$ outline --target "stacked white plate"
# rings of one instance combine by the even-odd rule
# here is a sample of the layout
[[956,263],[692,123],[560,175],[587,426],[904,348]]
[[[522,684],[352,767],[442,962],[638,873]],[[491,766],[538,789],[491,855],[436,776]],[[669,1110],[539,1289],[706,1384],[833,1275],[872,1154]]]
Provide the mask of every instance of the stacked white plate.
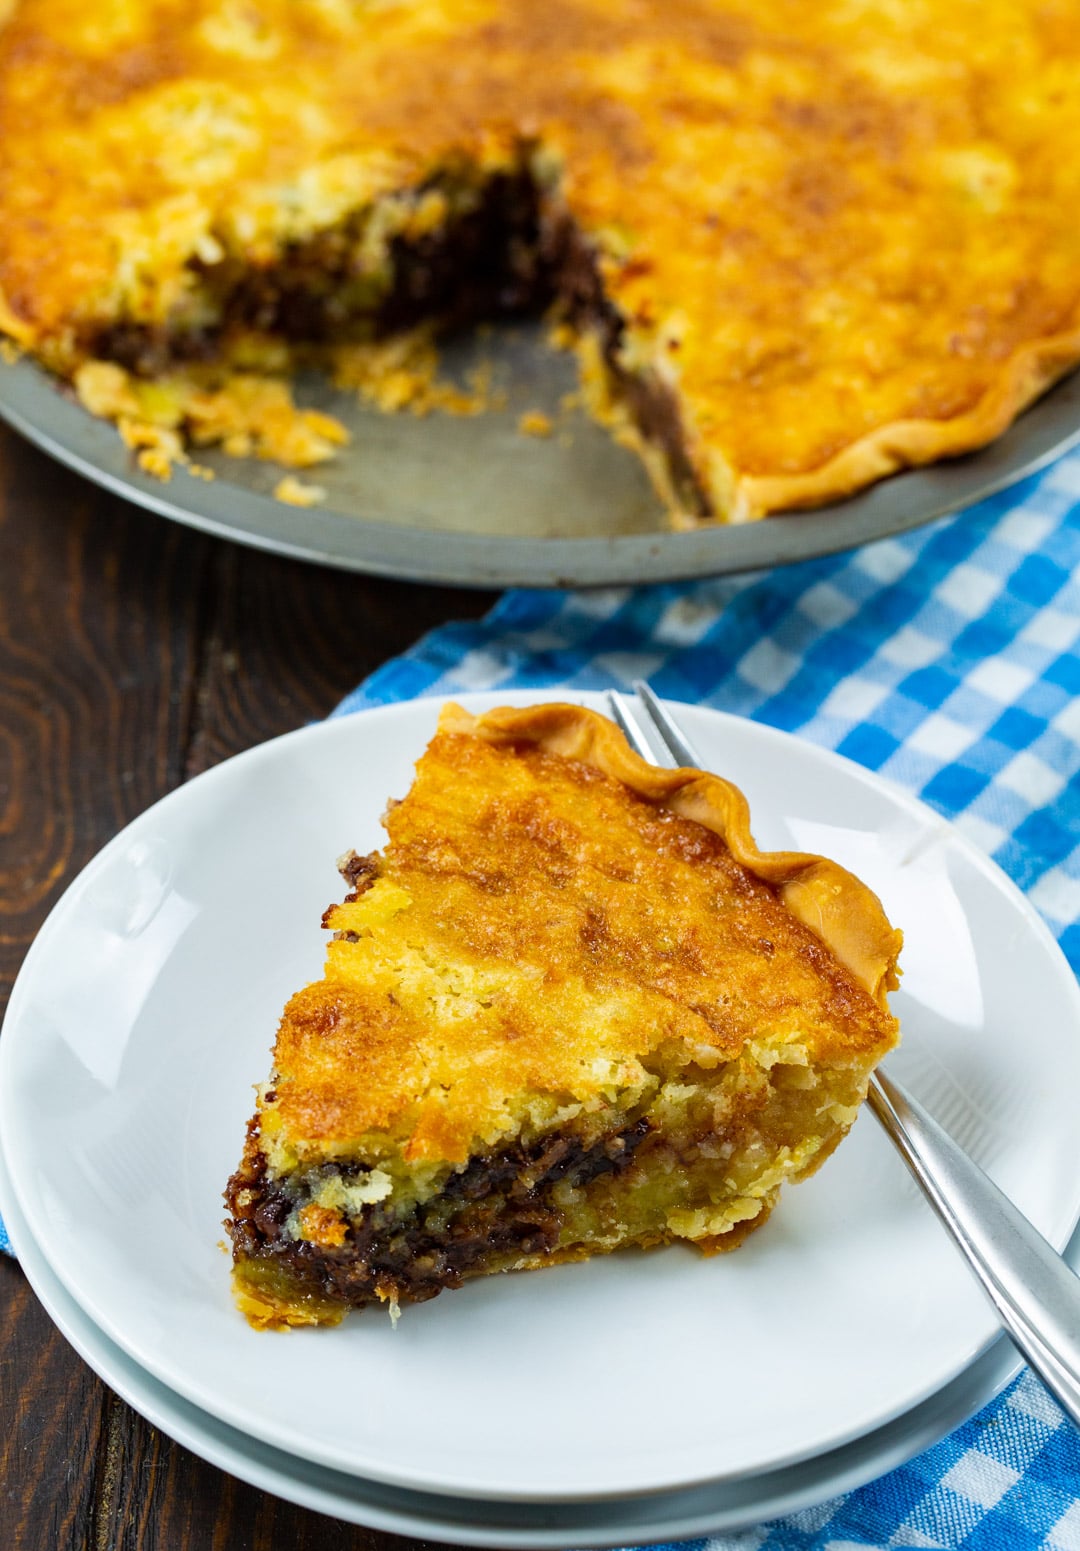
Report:
[[[1018,1367],[987,1305],[869,1114],[815,1178],[788,1192],[769,1224],[734,1255],[709,1261],[677,1248],[478,1282],[405,1313],[397,1327],[370,1310],[336,1329],[256,1334],[231,1306],[221,1202],[285,999],[321,971],[320,911],[341,891],[333,858],[377,846],[386,798],[404,793],[439,709],[425,700],[323,723],[239,756],[170,795],[119,835],[78,878],[47,921],[20,974],[0,1044],[0,1206],[28,1277],[58,1325],[100,1376],[162,1430],[235,1475],[288,1499],[354,1522],[426,1538],[498,1546],[621,1545],[702,1535],[786,1513],[859,1485],[923,1449],[986,1401]],[[1080,1086],[1080,993],[1062,954],[1030,906],[995,866],[938,816],[859,767],[775,731],[705,710],[677,708],[706,761],[747,791],[760,845],[829,853],[871,883],[906,934],[904,987],[895,998],[905,1040],[889,1064],[1059,1249],[1069,1244],[1080,1210],[1072,1096]],[[471,708],[538,696],[467,696]],[[1080,1234],[1068,1252],[1080,1267]]]

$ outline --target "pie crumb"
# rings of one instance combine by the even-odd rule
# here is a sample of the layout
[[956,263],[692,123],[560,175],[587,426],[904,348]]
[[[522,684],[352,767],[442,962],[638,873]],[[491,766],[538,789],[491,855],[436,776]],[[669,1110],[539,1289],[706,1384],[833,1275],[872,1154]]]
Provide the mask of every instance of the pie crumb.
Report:
[[293,476],[289,475],[280,480],[273,490],[274,498],[284,503],[299,507],[308,508],[322,503],[328,494],[324,487],[307,483]]
[[553,434],[554,426],[552,419],[545,413],[535,410],[530,410],[521,415],[518,422],[518,428],[521,433],[540,438],[548,438]]

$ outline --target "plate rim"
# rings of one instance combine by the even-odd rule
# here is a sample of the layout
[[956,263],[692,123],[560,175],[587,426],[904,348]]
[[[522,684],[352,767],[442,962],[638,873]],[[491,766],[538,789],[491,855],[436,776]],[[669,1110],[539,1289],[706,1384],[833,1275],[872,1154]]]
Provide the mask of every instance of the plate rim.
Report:
[[[1003,891],[1052,956],[1061,962],[1080,1023],[1080,989],[1055,938],[1028,899],[996,863],[945,818],[899,786],[834,751],[774,727],[709,707],[691,707],[721,721],[737,724],[781,748],[795,740],[803,753],[826,767],[837,766],[872,791],[886,792],[891,801],[918,820],[947,836],[999,891]],[[133,831],[164,805],[183,803],[190,787],[219,775],[224,769],[271,759],[282,744],[334,736],[339,723],[377,715],[408,720],[424,707],[431,713],[444,696],[427,695],[326,719],[246,749],[165,795],[112,838],[73,879],[49,914],[27,954],[12,991],[4,1026],[18,1018],[25,988],[52,921],[75,889],[90,885],[98,869],[107,866],[113,852],[129,843]],[[208,1404],[194,1385],[189,1389],[149,1367],[120,1331],[114,1330],[96,1307],[96,1300],[74,1286],[46,1252],[51,1268],[64,1288],[110,1340],[188,1402],[266,1443],[329,1469],[337,1469],[404,1490],[425,1491],[495,1501],[540,1501],[518,1489],[463,1487],[364,1465],[342,1465],[329,1459],[320,1449],[282,1442],[268,1431],[254,1434],[220,1405]],[[960,1376],[995,1340],[998,1332],[991,1319],[982,1335],[971,1343],[956,1367],[890,1415],[884,1413],[870,1430],[919,1405]],[[822,1451],[811,1448],[748,1470],[721,1472],[687,1478],[676,1489],[687,1490],[784,1468],[793,1468]],[[549,1503],[601,1501],[631,1495],[644,1499],[676,1488],[662,1483],[629,1494],[624,1488],[565,1492],[542,1499]],[[551,691],[531,689],[475,692],[458,697],[464,705],[485,706],[502,702],[529,704],[552,698]],[[13,1040],[0,1038],[0,1121],[7,1105]],[[1067,1242],[1080,1212],[1080,1183],[1077,1179],[1071,1225],[1053,1236]],[[857,1425],[850,1434],[839,1434],[825,1447],[842,1448],[867,1432]],[[575,691],[566,698],[594,705],[603,692]],[[22,1212],[27,1211],[9,1159],[12,1190]]]
[[570,538],[544,538],[405,527],[317,506],[302,511],[225,479],[199,480],[180,467],[166,485],[139,469],[111,423],[92,416],[75,399],[69,387],[24,356],[13,363],[0,361],[0,418],[51,457],[104,488],[156,514],[213,535],[294,559],[403,580],[477,588],[594,586],[668,582],[746,572],[834,554],[920,527],[980,502],[1042,469],[1080,440],[1080,367],[1064,376],[986,447],[934,464],[902,471],[834,505],[737,524],[716,524],[693,530]]

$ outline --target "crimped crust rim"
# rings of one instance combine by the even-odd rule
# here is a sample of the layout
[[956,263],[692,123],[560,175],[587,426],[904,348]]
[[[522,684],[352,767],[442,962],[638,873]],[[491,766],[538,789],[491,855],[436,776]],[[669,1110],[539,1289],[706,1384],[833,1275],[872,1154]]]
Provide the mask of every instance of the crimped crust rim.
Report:
[[811,508],[836,499],[845,499],[865,487],[897,473],[982,449],[1004,434],[1026,409],[1080,363],[1080,325],[1023,345],[1001,369],[999,376],[969,410],[949,418],[913,417],[889,421],[853,441],[821,467],[792,475],[741,474],[736,481],[747,516],[754,518]]
[[809,929],[884,1010],[888,995],[899,983],[898,959],[903,934],[892,926],[877,895],[851,872],[830,859],[810,853],[760,850],[751,833],[749,803],[740,788],[726,779],[692,767],[662,768],[648,763],[633,750],[618,727],[599,713],[572,703],[554,702],[524,707],[500,707],[475,716],[452,701],[443,707],[438,725],[441,732],[469,735],[496,746],[527,742],[547,752],[587,764],[618,781],[645,800],[663,806],[719,835],[742,867],[776,888],[786,908]]

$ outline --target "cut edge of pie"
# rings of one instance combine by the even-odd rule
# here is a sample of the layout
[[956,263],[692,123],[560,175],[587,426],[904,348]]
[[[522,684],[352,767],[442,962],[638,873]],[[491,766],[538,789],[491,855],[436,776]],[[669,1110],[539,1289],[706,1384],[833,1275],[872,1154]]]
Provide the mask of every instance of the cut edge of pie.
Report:
[[[635,329],[603,285],[604,242],[582,231],[562,199],[560,160],[531,138],[490,136],[474,157],[455,153],[432,165],[415,181],[404,179],[347,206],[336,223],[322,226],[312,210],[309,228],[269,245],[273,258],[253,264],[241,248],[206,266],[192,253],[186,274],[158,284],[147,274],[135,317],[122,291],[91,304],[53,330],[19,317],[0,289],[0,334],[71,383],[88,412],[113,422],[145,471],[168,479],[174,466],[193,466],[200,447],[219,445],[228,454],[269,459],[291,468],[308,469],[332,458],[350,435],[334,415],[301,407],[293,400],[291,377],[312,365],[388,412],[413,405],[427,412],[428,341],[459,328],[496,319],[547,316],[555,338],[578,354],[584,402],[590,413],[640,458],[675,527],[691,527],[704,520],[742,521],[768,514],[750,483],[734,475],[715,451],[708,455],[688,425],[662,349],[630,369],[624,347]],[[483,394],[443,392],[441,406],[471,414],[484,407]],[[347,274],[359,250],[369,271],[360,285]],[[371,181],[387,183],[387,168],[379,166]],[[163,259],[171,238],[162,233]]]
[[[682,1240],[707,1253],[733,1248],[769,1217],[782,1183],[812,1174],[851,1127],[874,1067],[899,1036],[888,1007],[901,941],[873,892],[837,863],[811,854],[758,850],[744,796],[732,783],[693,769],[661,770],[638,758],[613,723],[576,705],[552,704],[473,715],[449,704],[408,796],[387,812],[391,841],[381,854],[343,859],[351,892],[323,921],[333,932],[325,978],[294,996],[283,1014],[270,1081],[261,1089],[240,1167],[227,1188],[236,1304],[255,1327],[338,1322],[349,1307],[425,1300],[468,1277]],[[727,972],[742,978],[707,1003]]]

